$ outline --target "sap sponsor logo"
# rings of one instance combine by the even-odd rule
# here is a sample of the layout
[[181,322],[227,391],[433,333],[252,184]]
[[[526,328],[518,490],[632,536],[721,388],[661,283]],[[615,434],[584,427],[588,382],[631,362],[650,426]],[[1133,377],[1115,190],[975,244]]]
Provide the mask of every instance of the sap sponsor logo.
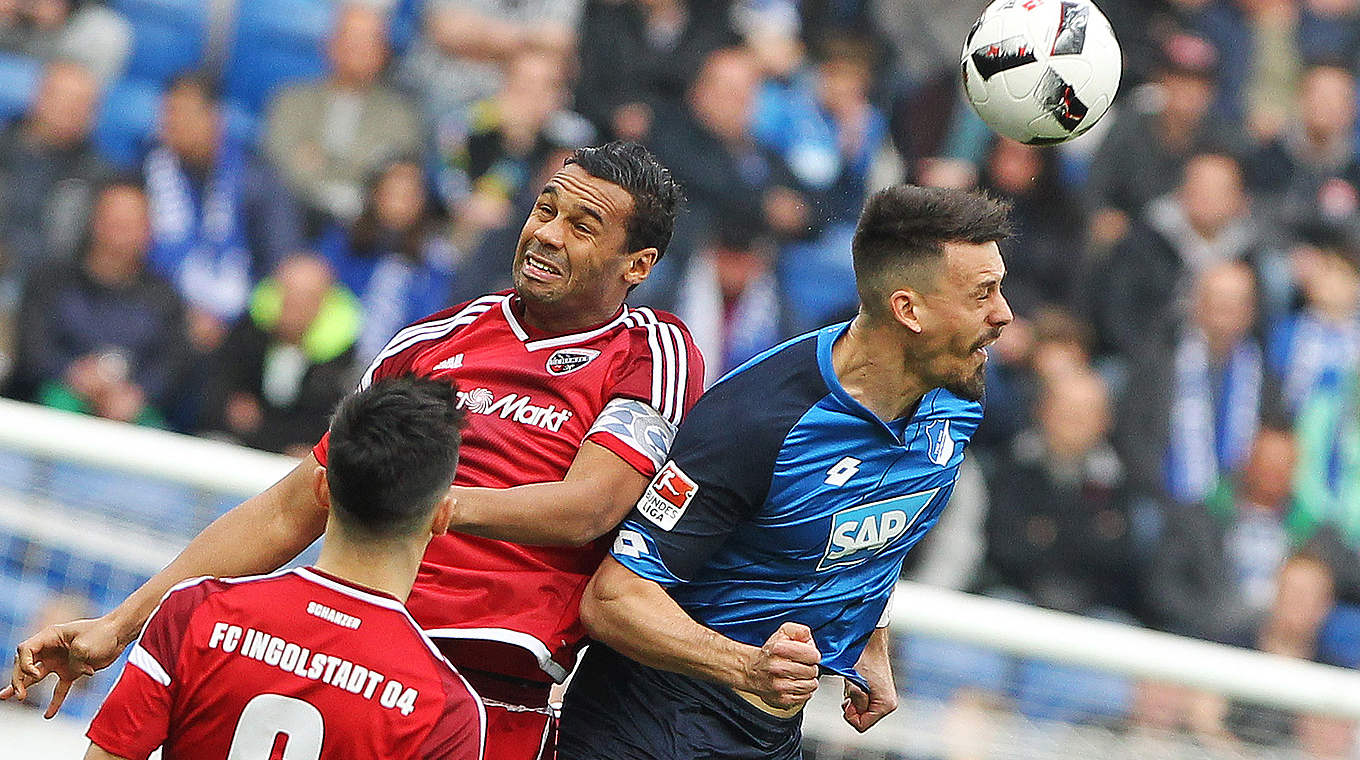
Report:
[[554,432],[559,432],[563,424],[573,416],[573,412],[567,409],[557,409],[554,405],[544,406],[533,405],[530,396],[510,393],[498,398],[487,388],[476,388],[469,391],[457,391],[458,408],[466,409],[469,413],[492,416],[498,416],[502,419],[510,419],[521,424],[537,427]]
[[628,529],[621,529],[615,538],[612,549],[613,554],[625,556],[636,559],[643,555],[650,554],[645,538],[641,533]]
[[950,433],[950,419],[930,421],[926,424],[925,433],[928,440],[928,456],[931,462],[942,467],[947,466],[954,456],[956,445]]
[[926,491],[845,509],[833,515],[829,537],[824,554],[817,567],[817,571],[858,564],[876,555],[909,533],[940,489],[936,488]]
[[643,494],[637,505],[638,511],[649,520],[664,530],[671,530],[683,514],[697,493],[698,485],[673,462],[669,461],[659,471]]
[[573,349],[560,349],[549,356],[546,365],[547,372],[555,376],[568,374],[584,367],[600,355],[600,350],[575,348]]

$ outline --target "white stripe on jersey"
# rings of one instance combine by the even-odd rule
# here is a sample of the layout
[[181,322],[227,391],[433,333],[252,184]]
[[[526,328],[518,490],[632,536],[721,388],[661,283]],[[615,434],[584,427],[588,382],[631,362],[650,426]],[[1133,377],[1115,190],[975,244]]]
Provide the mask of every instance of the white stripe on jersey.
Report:
[[[654,365],[661,364],[661,392],[653,397],[653,407],[662,413],[672,424],[679,425],[683,416],[684,402],[688,381],[687,345],[679,327],[663,321],[648,307],[639,307],[634,311],[647,317],[646,324],[649,331],[649,344],[654,334],[657,340],[652,345]],[[654,375],[654,390],[656,386],[656,375]],[[659,343],[661,350],[656,350]]]
[[653,408],[660,411],[663,406],[663,368],[660,359],[662,352],[659,346],[655,326],[650,320],[648,315],[640,309],[631,312],[628,323],[633,326],[646,328],[647,338],[652,358],[652,383],[650,403]]
[[172,681],[171,677],[159,661],[138,642],[129,653],[128,663],[143,671],[160,685],[167,687],[171,685]]
[[504,295],[487,295],[473,301],[463,309],[451,316],[437,321],[411,325],[399,331],[378,354],[366,370],[360,383],[360,388],[366,388],[372,383],[374,374],[384,361],[419,343],[443,337],[459,327],[469,324],[482,314],[491,309],[497,303],[509,297]]

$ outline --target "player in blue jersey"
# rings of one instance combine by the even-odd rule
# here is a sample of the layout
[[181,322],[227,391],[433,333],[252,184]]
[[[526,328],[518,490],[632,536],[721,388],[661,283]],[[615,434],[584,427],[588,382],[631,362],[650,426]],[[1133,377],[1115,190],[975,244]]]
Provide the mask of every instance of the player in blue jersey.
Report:
[[862,306],[854,320],[801,336],[760,355],[725,377],[701,398],[676,435],[669,459],[647,488],[585,592],[581,615],[594,640],[566,694],[558,752],[562,759],[798,758],[802,709],[824,672],[845,677],[845,720],[862,732],[897,707],[885,627],[888,607],[905,553],[936,522],[951,493],[967,442],[981,419],[986,348],[1013,318],[1001,289],[1004,267],[997,243],[1008,235],[1007,205],[978,193],[897,185],[870,198],[854,236],[853,257]]

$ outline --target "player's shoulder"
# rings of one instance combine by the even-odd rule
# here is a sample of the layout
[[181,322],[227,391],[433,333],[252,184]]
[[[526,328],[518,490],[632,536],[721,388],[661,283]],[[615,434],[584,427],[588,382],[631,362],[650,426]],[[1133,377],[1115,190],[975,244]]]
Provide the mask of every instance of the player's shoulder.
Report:
[[666,347],[666,343],[659,343],[658,339],[668,339],[673,349],[684,348],[687,353],[697,353],[697,349],[689,329],[680,317],[667,311],[647,306],[627,307],[622,319],[625,334],[629,336],[634,345],[644,350],[657,350],[658,355]]

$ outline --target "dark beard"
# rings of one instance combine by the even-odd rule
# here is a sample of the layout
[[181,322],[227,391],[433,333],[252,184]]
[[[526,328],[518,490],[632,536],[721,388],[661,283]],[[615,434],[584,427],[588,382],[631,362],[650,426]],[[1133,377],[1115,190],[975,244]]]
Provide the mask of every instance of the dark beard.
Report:
[[954,395],[969,401],[979,402],[983,399],[985,388],[985,375],[986,365],[984,362],[973,374],[965,378],[957,379],[945,384],[944,388]]

